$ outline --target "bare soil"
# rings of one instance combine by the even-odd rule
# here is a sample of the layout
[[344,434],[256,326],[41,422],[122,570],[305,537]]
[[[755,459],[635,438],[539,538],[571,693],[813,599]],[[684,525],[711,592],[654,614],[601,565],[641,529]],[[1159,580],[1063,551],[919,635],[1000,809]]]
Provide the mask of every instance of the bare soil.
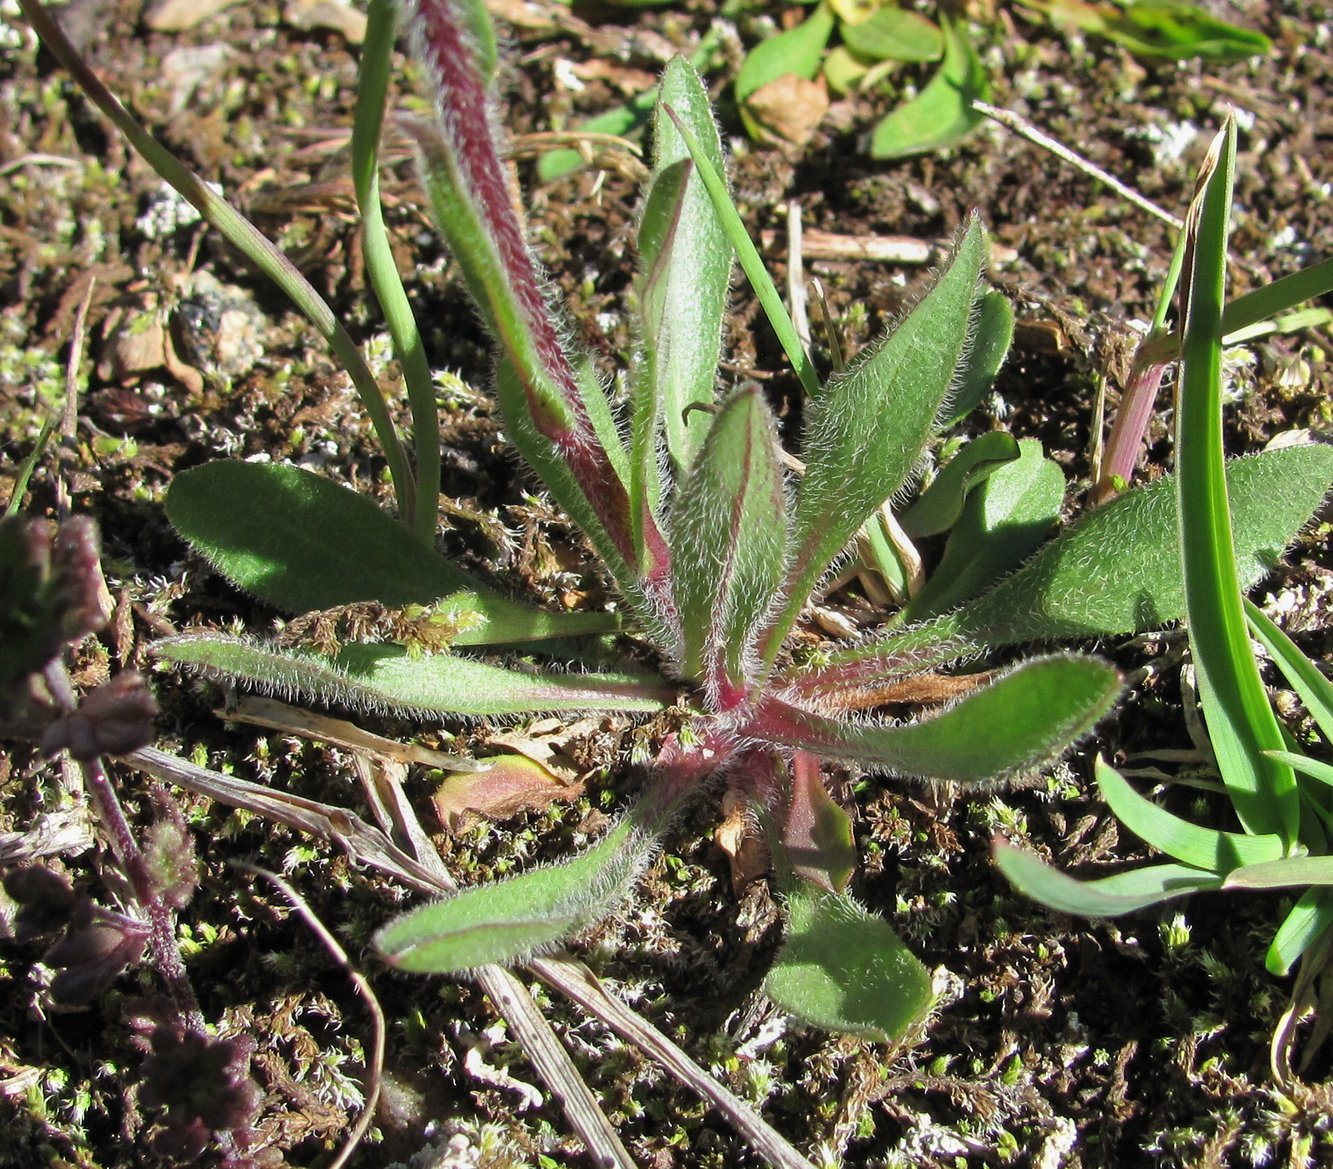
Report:
[[[945,995],[921,1034],[894,1050],[777,1021],[757,991],[780,928],[762,884],[737,893],[714,837],[716,805],[698,805],[626,908],[577,947],[610,985],[762,1111],[818,1165],[1333,1165],[1329,1057],[1316,1050],[1302,1086],[1280,1093],[1270,1081],[1268,1044],[1292,986],[1264,973],[1263,954],[1282,911],[1279,897],[1217,896],[1109,923],[1061,919],[1015,896],[990,864],[990,835],[1020,832],[1067,867],[1092,873],[1144,857],[1088,788],[1093,753],[1190,774],[1198,759],[1142,754],[1193,749],[1181,709],[1178,642],[1166,637],[1103,647],[1134,680],[1121,710],[1044,784],[971,798],[848,775],[838,793],[854,816],[864,864],[854,891],[891,920],[937,974]],[[161,498],[174,473],[217,457],[292,459],[383,497],[382,462],[347,381],[311,331],[255,272],[198,225],[171,226],[160,184],[33,42],[8,2],[0,13],[0,499],[7,499],[44,419],[60,410],[76,309],[91,298],[76,429],[40,461],[22,506],[28,515],[55,514],[59,478],[101,526],[119,621],[76,665],[85,683],[129,664],[153,670],[146,647],[162,634],[206,621],[269,630],[275,618],[189,556],[164,519]],[[356,993],[285,904],[227,863],[239,859],[285,871],[370,973],[390,1018],[390,1101],[353,1164],[383,1166],[453,1142],[454,1165],[583,1165],[582,1151],[488,1001],[470,984],[396,977],[378,969],[367,939],[404,894],[353,868],[337,850],[254,818],[181,797],[200,847],[204,883],[180,921],[206,1015],[256,1039],[264,1145],[290,1164],[321,1164],[355,1118],[368,1022]],[[955,150],[903,162],[873,163],[859,145],[889,99],[838,102],[811,143],[790,155],[745,141],[725,84],[735,63],[712,78],[734,152],[737,202],[783,281],[788,201],[798,200],[806,229],[945,240],[973,207],[1014,257],[994,272],[1020,312],[1016,346],[981,424],[1039,438],[1066,469],[1075,502],[1087,484],[1095,386],[1124,350],[1130,322],[1151,317],[1173,242],[1168,227],[1006,129],[988,124]],[[1191,193],[1193,166],[1229,106],[1242,116],[1232,291],[1242,291],[1321,257],[1333,226],[1333,103],[1327,5],[1293,0],[1213,5],[1220,15],[1270,35],[1273,55],[1239,64],[1142,64],[1108,43],[1057,32],[1008,5],[970,11],[999,105],[1013,109],[1177,215]],[[231,6],[181,32],[153,31],[138,0],[77,0],[61,12],[94,66],[130,109],[279,242],[366,343],[386,345],[365,287],[346,161],[357,55],[338,31],[299,28],[273,0]],[[550,564],[578,565],[577,541],[539,504],[498,441],[484,342],[428,219],[405,152],[392,144],[386,188],[394,237],[435,365],[459,375],[445,422],[446,548],[515,589],[551,590]],[[93,1008],[69,1015],[45,1009],[35,947],[0,941],[0,1166],[144,1164],[127,1003],[153,987],[148,972],[130,972]],[[718,20],[752,44],[762,12],[692,0],[660,10],[513,8],[503,50],[503,103],[517,145],[625,99]],[[593,167],[542,188],[520,148],[535,246],[568,301],[575,330],[609,374],[625,362],[636,187],[625,166]],[[642,1165],[719,1167],[759,1164],[724,1122],[642,1057],[542,989],[539,997]],[[363,811],[347,753],[219,720],[215,688],[158,671],[161,744],[214,766]],[[465,882],[556,856],[633,786],[614,735],[580,739],[590,792],[566,806],[437,838],[448,865]],[[1228,439],[1237,454],[1292,428],[1330,429],[1333,337],[1321,329],[1259,343],[1238,377]],[[849,349],[867,341],[908,303],[924,270],[864,261],[813,260]],[[1307,650],[1328,659],[1332,571],[1326,525],[1305,540],[1269,585]],[[0,830],[22,832],[71,800],[59,768],[16,743],[0,760]],[[736,286],[726,378],[763,380],[779,407],[795,412],[797,388],[746,289]],[[470,748],[489,728],[385,726],[376,730]],[[96,890],[116,887],[99,850],[63,856],[64,870]],[[151,818],[148,780],[118,769],[128,806]],[[1167,402],[1151,435],[1149,476],[1169,460]],[[409,780],[428,823],[432,775]]]

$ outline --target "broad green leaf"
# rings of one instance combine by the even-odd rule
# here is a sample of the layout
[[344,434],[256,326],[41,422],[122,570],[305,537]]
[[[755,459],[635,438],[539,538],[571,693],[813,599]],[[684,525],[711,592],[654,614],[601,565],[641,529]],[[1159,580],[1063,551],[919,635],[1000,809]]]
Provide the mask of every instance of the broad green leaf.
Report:
[[1333,742],[1333,682],[1321,672],[1317,664],[1304,654],[1294,642],[1254,604],[1246,599],[1245,610],[1249,628],[1264,645],[1288,682],[1300,697],[1306,708],[1327,741]]
[[1265,964],[1269,972],[1279,977],[1286,976],[1298,960],[1333,923],[1333,892],[1324,887],[1305,890],[1279,928],[1267,953]]
[[918,13],[891,3],[882,6],[868,19],[854,24],[840,23],[840,33],[844,43],[851,52],[874,61],[892,60],[904,62],[926,62],[938,60],[944,54],[944,37],[938,25]]
[[986,255],[986,233],[975,216],[969,220],[950,261],[932,289],[886,339],[837,376],[808,404],[802,442],[806,471],[800,485],[793,534],[794,553],[784,609],[765,649],[771,659],[822,575],[866,520],[911,478],[968,344],[970,324]]
[[927,583],[909,603],[902,617],[906,620],[918,620],[954,608],[1023,562],[1046,538],[1059,520],[1065,489],[1064,475],[1057,463],[1045,457],[1039,441],[1026,438],[1019,443],[1020,457],[995,469],[966,499],[961,516],[950,532],[943,557]]
[[1115,917],[1196,892],[1222,887],[1219,875],[1178,864],[1167,864],[1136,869],[1109,877],[1088,881],[1080,881],[1049,865],[1033,853],[998,840],[993,847],[994,858],[998,868],[1018,891],[1053,910],[1077,916],[1096,917]]
[[909,951],[886,921],[869,913],[847,894],[838,894],[798,881],[787,897],[788,934],[763,984],[764,991],[777,1006],[815,1026],[872,1037],[880,1041],[896,1041],[923,1018],[933,999],[929,972]]
[[1027,5],[1047,14],[1058,23],[1063,22],[1112,40],[1139,56],[1180,60],[1199,58],[1224,61],[1240,60],[1270,52],[1271,42],[1262,34],[1229,24],[1214,17],[1197,5],[1156,0],[1141,3],[1094,2],[1086,0],[1023,0]]
[[997,290],[991,289],[981,295],[974,327],[972,343],[960,367],[959,374],[938,424],[939,432],[945,432],[976,408],[992,387],[995,379],[1009,352],[1014,332],[1014,313],[1008,298]]
[[718,174],[726,173],[723,150],[707,93],[696,72],[679,56],[669,64],[662,80],[660,103],[654,118],[654,166],[638,235],[642,271],[639,282],[643,354],[635,375],[634,395],[655,403],[654,414],[665,431],[667,451],[678,475],[692,466],[708,429],[709,414],[692,406],[713,404],[733,250],[701,180],[694,174],[689,148],[662,106],[667,104],[691,132]]
[[620,674],[561,674],[506,669],[447,653],[415,658],[404,647],[391,644],[355,644],[346,646],[333,658],[307,651],[272,648],[217,633],[168,638],[153,645],[156,655],[179,664],[199,668],[215,676],[247,682],[265,691],[415,717],[454,715],[467,717],[529,714],[548,711],[606,710],[652,712],[669,705],[675,696],[656,676]]
[[870,146],[871,157],[882,160],[909,156],[941,149],[958,143],[984,119],[972,104],[976,99],[989,100],[990,88],[983,67],[972,46],[962,23],[941,15],[945,46],[942,66],[917,96],[894,110],[878,124],[873,133]]
[[1284,852],[1282,839],[1275,835],[1258,836],[1207,829],[1180,818],[1142,796],[1117,772],[1099,757],[1096,763],[1096,778],[1103,797],[1119,821],[1142,840],[1184,864],[1223,875],[1245,866],[1278,860]]
[[389,964],[400,970],[419,973],[456,974],[490,964],[512,964],[551,949],[606,914],[614,904],[625,896],[655,848],[655,838],[640,831],[632,818],[626,818],[597,843],[573,860],[534,870],[500,882],[473,888],[403,915],[375,934],[375,945]]
[[458,590],[475,593],[487,623],[458,637],[456,644],[497,644],[610,631],[616,625],[610,614],[553,614],[500,597],[423,544],[367,498],[302,468],[223,460],[185,471],[175,477],[166,496],[167,517],[184,540],[234,584],[286,612],[298,614],[372,600],[390,607],[431,603]]
[[669,522],[677,604],[680,613],[685,651],[681,665],[687,676],[703,678],[725,710],[743,698],[757,633],[784,575],[787,538],[786,498],[776,430],[760,390],[755,386],[732,395],[717,416],[691,473],[678,490]]
[[918,538],[940,534],[950,529],[960,518],[967,495],[1000,467],[1019,458],[1020,450],[1018,441],[1006,431],[991,431],[964,445],[939,472],[929,487],[900,517],[901,525],[909,535]]
[[940,713],[913,723],[891,726],[845,722],[769,699],[754,717],[754,734],[830,757],[854,759],[895,774],[975,784],[1033,771],[1057,757],[1107,713],[1121,692],[1120,677],[1113,667],[1095,658],[1069,655],[1032,659]]
[[757,138],[761,136],[760,129],[746,108],[747,99],[762,87],[787,75],[794,75],[808,80],[814,78],[819,69],[827,43],[835,25],[835,19],[828,5],[821,3],[800,25],[764,40],[748,53],[737,75],[734,89],[742,120],[751,136]]
[[1235,119],[1229,117],[1206,156],[1186,222],[1186,256],[1182,278],[1183,328],[1180,382],[1177,394],[1176,470],[1180,513],[1180,541],[1187,627],[1205,721],[1224,784],[1245,829],[1254,834],[1277,832],[1290,847],[1299,832],[1299,798],[1293,770],[1263,753],[1285,745],[1252,651],[1238,584],[1224,464],[1221,378],[1222,322],[1227,256],[1227,237],[1234,178],[1236,139]]
[[[898,676],[993,648],[1035,641],[1106,636],[1158,628],[1183,616],[1185,605],[1180,573],[1174,476],[1167,476],[1086,513],[1043,546],[1021,568],[958,611],[832,656],[821,665],[791,679],[807,694],[838,687],[854,676],[859,681]],[[1333,447],[1310,445],[1269,451],[1229,461],[1226,468],[1240,587],[1252,588],[1268,571],[1322,502],[1333,479]]]

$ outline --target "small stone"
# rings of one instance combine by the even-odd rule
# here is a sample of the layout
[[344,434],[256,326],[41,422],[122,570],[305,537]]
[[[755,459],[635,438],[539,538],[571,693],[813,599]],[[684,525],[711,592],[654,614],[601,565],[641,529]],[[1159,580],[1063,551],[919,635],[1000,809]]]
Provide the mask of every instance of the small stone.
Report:
[[338,33],[351,45],[362,44],[366,32],[367,18],[365,14],[354,9],[343,0],[289,0],[284,9],[284,21],[292,27],[304,31],[315,31],[326,30]]

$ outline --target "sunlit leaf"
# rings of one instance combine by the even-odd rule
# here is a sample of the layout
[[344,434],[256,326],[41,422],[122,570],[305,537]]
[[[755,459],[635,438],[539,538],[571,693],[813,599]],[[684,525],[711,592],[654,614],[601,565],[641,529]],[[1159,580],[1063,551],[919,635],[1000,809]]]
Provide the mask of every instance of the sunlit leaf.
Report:
[[1311,888],[1304,892],[1279,928],[1267,953],[1265,964],[1270,973],[1280,977],[1286,976],[1298,960],[1333,924],[1333,891],[1326,888]]
[[938,25],[916,12],[889,2],[883,5],[868,19],[855,24],[844,23],[839,27],[843,42],[853,52],[864,58],[876,61],[927,62],[937,60],[944,54],[944,37]]
[[363,495],[296,466],[223,460],[178,473],[167,492],[166,513],[176,531],[232,583],[288,613],[298,614],[372,600],[391,607],[432,603],[459,590],[474,594],[487,622],[455,638],[458,645],[503,643],[610,631],[618,624],[610,614],[553,614],[500,597],[420,541]]
[[1096,764],[1096,778],[1103,797],[1119,821],[1128,829],[1149,844],[1184,864],[1221,874],[1280,858],[1284,852],[1282,839],[1275,835],[1252,835],[1208,829],[1182,819],[1137,793],[1125,779],[1099,757]]
[[834,15],[826,4],[821,3],[800,25],[764,40],[748,53],[736,77],[735,94],[747,131],[755,138],[762,137],[762,128],[747,108],[747,100],[761,88],[789,74],[807,80],[816,76],[835,23]]
[[1003,465],[1019,458],[1019,443],[1007,431],[990,431],[964,445],[940,471],[928,489],[899,517],[903,529],[916,538],[940,534],[950,529],[960,518],[968,493]]
[[441,715],[480,716],[597,709],[651,712],[668,705],[674,695],[657,676],[573,674],[510,670],[448,653],[414,658],[402,645],[347,645],[334,659],[311,652],[273,648],[214,633],[174,637],[154,644],[154,652],[162,658],[225,678],[248,682],[265,691],[374,710],[420,716]]
[[831,757],[853,759],[896,774],[977,783],[1031,771],[1054,759],[1105,715],[1120,694],[1120,676],[1111,666],[1095,658],[1070,655],[1031,659],[991,684],[970,694],[943,712],[908,724],[889,726],[846,722],[772,700],[762,704],[753,721],[755,734]]
[[993,849],[997,867],[1019,892],[1056,911],[1085,917],[1114,917],[1197,892],[1221,887],[1222,878],[1215,874],[1178,864],[1143,867],[1109,877],[1086,881],[1080,881],[1047,864],[1033,853],[998,840]]
[[945,45],[943,64],[917,96],[895,109],[875,127],[869,150],[874,159],[891,159],[933,151],[957,144],[984,119],[972,104],[976,100],[989,100],[990,88],[982,65],[961,22],[941,16]]

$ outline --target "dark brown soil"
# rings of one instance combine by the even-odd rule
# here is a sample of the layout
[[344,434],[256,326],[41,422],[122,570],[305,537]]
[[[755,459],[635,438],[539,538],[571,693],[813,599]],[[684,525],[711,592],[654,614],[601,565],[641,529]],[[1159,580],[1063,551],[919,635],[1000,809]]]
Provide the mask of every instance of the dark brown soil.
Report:
[[[817,1165],[1333,1165],[1329,1058],[1316,1052],[1304,1085],[1282,1093],[1270,1082],[1268,1042],[1292,987],[1265,974],[1262,957],[1283,909],[1276,896],[1206,897],[1106,924],[1060,919],[1015,896],[989,861],[992,833],[1024,834],[1067,866],[1091,871],[1144,857],[1087,787],[1090,757],[1190,747],[1170,655],[1086,747],[1038,788],[971,799],[849,776],[841,786],[866,860],[855,893],[890,919],[937,974],[944,998],[921,1035],[897,1050],[774,1022],[756,991],[778,937],[766,892],[734,894],[707,803],[672,837],[637,901],[581,943],[590,963],[636,1007],[749,1099]],[[2,4],[0,20],[0,499],[7,499],[44,419],[59,410],[76,307],[92,290],[76,432],[38,463],[23,511],[54,515],[58,475],[103,529],[108,576],[126,619],[79,663],[84,679],[148,660],[145,646],[173,628],[238,620],[262,633],[274,619],[185,553],[160,506],[173,473],[217,457],[292,459],[381,495],[382,461],[348,384],[318,339],[273,290],[205,229],[151,227],[161,187]],[[474,985],[390,976],[377,968],[367,940],[400,896],[323,843],[187,798],[205,878],[181,923],[206,1015],[257,1040],[263,1140],[292,1164],[320,1164],[355,1118],[368,1022],[359,998],[293,913],[227,862],[241,859],[285,871],[373,976],[391,1021],[389,1069],[396,1101],[353,1163],[378,1167],[454,1141],[454,1165],[584,1165],[555,1100],[523,1108],[534,1072]],[[1018,340],[986,418],[1043,441],[1079,493],[1088,483],[1093,387],[1133,321],[1150,319],[1173,244],[1169,228],[1008,130],[986,125],[959,149],[902,163],[873,163],[857,146],[880,112],[868,99],[836,104],[814,141],[791,157],[743,140],[722,72],[712,78],[735,153],[736,198],[782,283],[786,200],[799,200],[806,228],[945,240],[973,207],[1016,257],[994,273],[1019,310]],[[1274,39],[1273,56],[1240,64],[1141,64],[1107,42],[1064,35],[1008,6],[970,12],[999,104],[1016,111],[1177,215],[1189,200],[1194,165],[1229,105],[1242,115],[1232,288],[1239,292],[1319,258],[1333,231],[1333,100],[1326,6],[1297,0],[1209,7]],[[383,334],[367,296],[346,165],[357,56],[337,32],[297,30],[274,0],[232,6],[183,33],[152,32],[137,0],[76,0],[62,15],[109,86],[166,142],[276,238],[365,343]],[[154,988],[148,972],[126,974],[93,1010],[47,1013],[31,945],[0,941],[0,1166],[144,1164],[126,1002]],[[448,549],[504,581],[534,584],[536,541],[568,542],[497,448],[485,349],[401,151],[385,182],[394,237],[435,365],[462,379],[444,422]],[[692,1],[669,9],[569,12],[532,5],[504,43],[504,100],[517,139],[598,112],[660,67],[655,46],[689,47],[717,19],[754,38],[760,13]],[[615,170],[587,170],[538,190],[525,160],[534,241],[569,303],[575,330],[610,374],[625,361],[636,184]],[[642,1165],[732,1167],[759,1163],[723,1121],[639,1055],[544,991],[542,1001]],[[220,722],[215,689],[158,672],[162,745],[220,768],[363,811],[346,753]],[[1282,429],[1331,426],[1333,339],[1325,329],[1256,344],[1228,425],[1234,451],[1256,449]],[[439,841],[451,868],[464,882],[567,852],[574,830],[633,783],[610,753],[580,802]],[[901,311],[924,272],[871,262],[813,261],[851,347],[865,342]],[[18,743],[0,762],[0,830],[20,832],[68,802],[58,770]],[[761,378],[777,404],[794,408],[798,388],[746,290],[737,285],[726,378]],[[1295,598],[1306,650],[1328,657],[1331,560],[1322,527],[1268,586]],[[99,892],[116,887],[99,853],[64,856],[64,870]],[[1103,646],[1130,673],[1172,645]],[[147,821],[148,781],[120,768],[126,803]],[[1170,454],[1165,420],[1154,428],[1149,462],[1158,470]],[[427,817],[432,778],[421,773],[409,785]],[[131,357],[126,339],[148,336],[149,357]]]

